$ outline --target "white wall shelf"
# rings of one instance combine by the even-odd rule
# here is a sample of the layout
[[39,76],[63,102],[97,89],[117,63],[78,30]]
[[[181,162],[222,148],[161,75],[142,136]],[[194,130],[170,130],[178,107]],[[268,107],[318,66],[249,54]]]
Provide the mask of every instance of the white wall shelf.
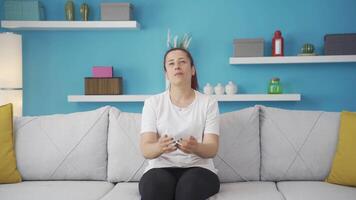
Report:
[[324,55],[320,56],[293,56],[271,57],[230,57],[230,59],[229,63],[232,64],[282,64],[303,63],[339,63],[356,62],[356,55]]
[[132,30],[140,29],[140,24],[136,21],[19,21],[5,20],[1,22],[1,27],[10,29],[19,30],[113,30],[117,29]]
[[[236,95],[212,95],[216,100],[220,102],[247,101],[301,101],[301,94],[273,94],[275,95],[269,94],[238,94]],[[152,95],[68,95],[68,102],[142,102],[146,99]]]

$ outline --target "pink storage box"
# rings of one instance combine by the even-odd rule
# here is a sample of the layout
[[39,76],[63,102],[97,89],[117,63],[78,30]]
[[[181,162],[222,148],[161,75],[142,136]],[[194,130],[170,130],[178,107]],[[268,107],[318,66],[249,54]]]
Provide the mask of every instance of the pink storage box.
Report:
[[93,77],[103,78],[104,77],[113,77],[113,67],[111,66],[94,66],[92,69],[92,73]]

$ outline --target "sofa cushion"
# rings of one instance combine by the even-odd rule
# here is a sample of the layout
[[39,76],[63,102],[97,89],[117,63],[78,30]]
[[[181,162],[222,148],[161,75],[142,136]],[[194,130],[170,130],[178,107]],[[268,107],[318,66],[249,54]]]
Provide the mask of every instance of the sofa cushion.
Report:
[[270,181],[291,180],[324,180],[328,174],[331,167],[333,156],[335,152],[337,143],[339,122],[340,114],[332,112],[310,111],[305,111],[287,110],[260,106],[261,134],[261,179]]
[[3,200],[68,200],[98,200],[113,188],[113,184],[107,182],[101,181],[24,181],[24,182],[13,184],[0,184],[0,199]]
[[0,183],[15,183],[21,181],[21,177],[17,169],[14,148],[13,125],[13,109],[12,104],[0,105]]
[[[221,184],[220,191],[219,193],[209,198],[209,200],[262,200],[260,199],[267,200],[283,200],[283,198],[277,190],[275,183],[271,182],[240,182],[238,183],[225,183]],[[139,200],[140,196],[138,188],[138,183],[119,183],[105,196],[100,200],[115,200],[120,199]]]
[[218,153],[214,160],[215,167],[218,169],[218,175],[221,182],[231,182],[253,180],[259,180],[260,172],[260,151],[259,128],[259,111],[258,107],[251,107],[237,111],[221,114],[220,119],[220,143]]
[[356,200],[356,188],[344,186],[337,185],[324,182],[317,181],[311,182],[313,181],[289,181],[287,182],[278,182],[277,185],[278,190],[280,191],[287,200],[314,200],[318,199],[327,200],[334,200],[338,199],[343,200]]
[[108,113],[109,107],[104,107],[97,110],[67,114],[60,114],[44,116],[28,117],[15,118],[15,130],[16,144],[15,146],[18,168],[24,180],[106,180],[107,164],[107,139]]
[[343,185],[352,186],[356,187],[356,113],[348,112],[342,112],[341,117],[339,133],[339,137],[338,141],[336,154],[334,158],[331,171],[327,179],[327,182],[332,183]]
[[142,176],[147,163],[140,150],[139,144],[140,136],[141,118],[141,114],[121,112],[121,111],[114,107],[111,107],[109,114],[108,144],[108,175],[107,179],[111,182],[134,181],[139,181]]

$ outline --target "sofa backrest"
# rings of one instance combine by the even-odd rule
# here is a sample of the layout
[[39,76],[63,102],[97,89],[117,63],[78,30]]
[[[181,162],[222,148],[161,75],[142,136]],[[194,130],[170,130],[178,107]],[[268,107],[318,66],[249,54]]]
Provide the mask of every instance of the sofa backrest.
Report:
[[[15,135],[15,148],[18,168],[24,180],[107,180],[111,182],[139,181],[147,164],[140,151],[139,143],[141,120],[141,114],[122,112],[114,107],[105,106],[96,110],[77,113],[30,117],[20,117],[14,119]],[[337,144],[340,113],[316,111],[305,111],[289,110],[259,106],[255,106],[220,115],[220,142],[218,154],[213,160],[221,182],[252,181],[259,180],[270,181],[293,180],[324,180],[329,172]]]
[[279,109],[275,108],[260,106],[261,140],[261,180],[270,181],[295,180],[307,180],[320,181],[325,179],[329,172],[337,145],[340,113],[316,111],[303,111]]
[[[214,161],[215,165],[218,170],[219,179],[223,182],[230,182],[252,180],[259,180],[260,159],[259,138],[259,118],[258,108],[252,107],[229,113],[221,114],[220,146],[219,152]],[[140,150],[139,143],[141,119],[141,114],[122,112],[112,106],[109,113],[108,148],[108,181],[112,182],[133,181],[139,181],[148,162],[143,157]]]
[[15,146],[17,165],[23,180],[106,180],[107,168],[107,140],[108,118],[109,107],[107,106],[92,111],[67,114],[60,114],[44,116],[14,118]]

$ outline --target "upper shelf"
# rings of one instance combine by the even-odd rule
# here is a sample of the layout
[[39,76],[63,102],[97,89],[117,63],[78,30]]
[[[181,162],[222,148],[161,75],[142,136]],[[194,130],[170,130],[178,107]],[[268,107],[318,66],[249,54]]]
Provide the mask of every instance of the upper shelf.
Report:
[[[212,95],[216,100],[221,102],[236,101],[301,101],[301,94],[238,94],[236,95]],[[152,95],[68,95],[68,102],[142,102],[146,99]]]
[[265,57],[230,57],[230,64],[282,64],[301,63],[335,63],[352,62],[356,62],[356,55],[323,55],[321,56],[287,56]]
[[118,29],[135,30],[140,28],[139,22],[135,21],[14,21],[10,20],[8,21],[4,20],[6,21],[1,21],[1,27],[10,29],[19,30],[111,30]]

